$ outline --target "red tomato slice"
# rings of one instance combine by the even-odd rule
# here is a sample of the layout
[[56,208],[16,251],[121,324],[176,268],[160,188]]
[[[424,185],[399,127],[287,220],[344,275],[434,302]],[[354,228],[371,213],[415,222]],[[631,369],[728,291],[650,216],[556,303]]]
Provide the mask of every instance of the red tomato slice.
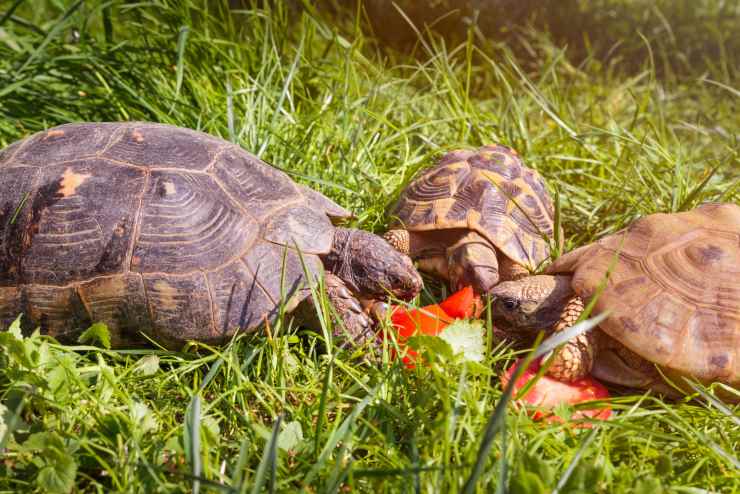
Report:
[[468,318],[475,317],[480,309],[480,298],[476,296],[471,286],[466,286],[438,304],[451,318]]
[[430,305],[417,309],[408,309],[398,306],[394,308],[391,317],[391,321],[397,329],[400,339],[406,339],[418,333],[434,336],[440,333],[451,321],[450,317],[437,305]]
[[[423,307],[419,309],[408,309],[398,306],[394,307],[390,317],[394,327],[396,328],[398,336],[398,343],[401,350],[405,349],[404,356],[402,360],[407,368],[413,369],[419,358],[417,352],[410,348],[405,348],[405,343],[407,339],[417,334],[436,336],[451,322],[450,317],[436,304]],[[395,359],[395,350],[392,355]]]
[[[519,406],[535,409],[531,416],[536,420],[560,421],[560,418],[552,414],[552,409],[561,404],[567,404],[574,405],[588,401],[609,398],[609,393],[605,386],[591,376],[587,376],[572,382],[565,382],[559,381],[547,375],[543,375],[529,390],[523,398],[515,402]],[[591,409],[580,409],[573,412],[572,418],[576,419],[588,417],[596,419],[605,420],[611,416],[611,407],[600,407]],[[521,389],[535,376],[540,368],[540,359],[533,362],[517,381],[514,388],[515,395]],[[506,386],[513,374],[515,368],[521,360],[520,359],[507,369],[501,376],[502,385]],[[581,424],[585,427],[590,427],[590,424]]]
[[[430,305],[417,309],[410,309],[400,306],[395,306],[392,310],[390,318],[393,325],[397,331],[399,347],[403,349],[407,339],[415,335],[420,334],[431,336],[436,336],[442,332],[446,326],[450,324],[453,319],[474,317],[480,306],[480,299],[474,293],[472,287],[465,287],[452,295],[439,304]],[[415,368],[414,362],[418,361],[418,354],[413,350],[407,347],[403,361],[408,368]]]

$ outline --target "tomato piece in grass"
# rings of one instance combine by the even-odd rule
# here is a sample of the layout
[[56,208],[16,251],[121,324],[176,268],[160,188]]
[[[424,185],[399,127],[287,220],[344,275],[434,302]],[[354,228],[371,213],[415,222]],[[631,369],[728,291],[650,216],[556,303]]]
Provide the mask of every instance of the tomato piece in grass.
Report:
[[480,297],[475,294],[471,286],[467,286],[453,294],[443,301],[439,303],[439,307],[448,315],[453,318],[459,318],[464,319],[476,317],[481,307]]
[[[545,374],[533,385],[523,397],[515,401],[515,404],[533,410],[531,415],[534,420],[545,420],[551,422],[561,421],[560,417],[553,414],[553,409],[559,405],[565,404],[574,405],[590,401],[609,398],[609,393],[605,386],[591,376],[587,376],[571,382],[560,381]],[[593,408],[579,408],[570,416],[574,419],[589,418],[603,420],[609,419],[612,408],[601,406]],[[514,396],[535,377],[541,366],[541,362],[538,358],[524,372],[516,382],[514,388]],[[506,386],[510,380],[517,366],[523,359],[519,359],[502,374],[501,379],[502,385]],[[590,423],[582,426],[589,427]]]
[[436,304],[423,307],[419,309],[408,309],[398,306],[394,308],[391,317],[391,321],[398,332],[399,339],[406,339],[416,334],[421,334],[435,336],[441,332],[451,321],[449,315]]
[[[463,319],[475,316],[480,306],[480,299],[474,293],[472,287],[468,286],[455,293],[440,303],[426,306],[418,309],[412,309],[401,306],[393,307],[390,318],[397,333],[399,347],[403,349],[408,338],[417,335],[437,336],[455,319]],[[409,369],[414,367],[414,362],[418,360],[418,354],[413,350],[406,347],[403,361]]]

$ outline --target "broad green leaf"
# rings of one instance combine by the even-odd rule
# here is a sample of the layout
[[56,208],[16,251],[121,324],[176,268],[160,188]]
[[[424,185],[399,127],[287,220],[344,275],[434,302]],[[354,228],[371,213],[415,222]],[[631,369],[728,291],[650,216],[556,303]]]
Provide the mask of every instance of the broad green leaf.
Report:
[[219,422],[213,415],[206,415],[201,417],[201,429],[204,441],[210,446],[216,446],[219,444],[221,437]]
[[40,365],[47,370],[46,378],[49,388],[49,394],[50,398],[57,401],[66,402],[75,389],[79,375],[79,371],[75,366],[75,361],[74,354],[66,353],[60,353],[53,355],[49,350],[47,345],[43,345],[40,349]]
[[43,493],[66,493],[72,491],[77,471],[77,465],[73,452],[57,432],[40,432],[32,434],[20,447],[19,451],[32,454],[32,464],[36,465],[38,470],[35,476],[35,483]]
[[454,354],[462,356],[465,361],[481,362],[484,357],[485,346],[483,325],[481,321],[457,320],[448,326],[440,333],[439,337],[450,345]]
[[157,430],[159,424],[153,412],[143,403],[139,402],[135,402],[130,409],[130,413],[131,417],[135,423],[136,430],[144,433]]
[[160,360],[158,356],[153,354],[151,355],[147,355],[143,357],[135,364],[134,371],[139,374],[146,376],[150,376],[155,374],[159,370],[159,366]]
[[19,315],[9,327],[8,330],[9,333],[14,336],[18,339],[23,339],[21,328],[21,321],[22,315]]
[[294,421],[285,423],[278,438],[278,447],[285,451],[296,450],[301,444],[303,440],[303,433],[301,424],[297,421]]
[[92,343],[99,342],[104,348],[109,349],[111,348],[109,329],[105,323],[97,322],[92,325],[79,336],[78,341],[80,343]]
[[74,486],[77,469],[77,464],[73,456],[61,454],[54,457],[53,461],[48,461],[38,472],[36,476],[36,483],[42,491],[50,494],[57,493],[66,493],[70,492]]
[[452,360],[454,356],[451,346],[444,340],[436,336],[422,335],[417,335],[409,338],[407,344],[410,348],[420,353],[428,352],[434,356],[447,360]]
[[48,432],[39,432],[33,434],[29,436],[27,440],[23,442],[19,451],[32,453],[44,449],[51,444],[53,440],[52,433]]
[[96,392],[99,403],[107,403],[111,401],[115,393],[118,381],[115,374],[115,368],[109,366],[102,354],[98,353],[97,356],[99,376],[96,383]]

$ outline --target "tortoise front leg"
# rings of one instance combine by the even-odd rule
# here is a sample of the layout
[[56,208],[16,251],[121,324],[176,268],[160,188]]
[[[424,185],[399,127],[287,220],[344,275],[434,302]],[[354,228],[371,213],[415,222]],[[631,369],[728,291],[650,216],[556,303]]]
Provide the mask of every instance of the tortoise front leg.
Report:
[[414,257],[411,248],[411,236],[410,232],[404,229],[393,229],[386,232],[383,237],[390,245],[400,253]]
[[[340,347],[361,346],[369,341],[375,342],[374,322],[364,311],[356,297],[350,291],[342,280],[334,274],[326,272],[324,276],[324,282],[327,297],[331,307],[330,313],[332,317],[332,336],[338,339]],[[311,297],[307,297],[296,310],[295,314],[305,326],[317,332],[322,331],[322,324],[316,310],[316,305]]]
[[[595,331],[589,331],[570,340],[554,355],[548,370],[548,374],[561,381],[573,381],[589,374],[593,366],[594,358],[597,348],[597,340]],[[562,312],[560,320],[554,328],[555,332],[562,331],[575,323],[584,309],[584,302],[580,297],[576,296],[569,300]],[[552,351],[543,358],[543,363],[553,355]]]

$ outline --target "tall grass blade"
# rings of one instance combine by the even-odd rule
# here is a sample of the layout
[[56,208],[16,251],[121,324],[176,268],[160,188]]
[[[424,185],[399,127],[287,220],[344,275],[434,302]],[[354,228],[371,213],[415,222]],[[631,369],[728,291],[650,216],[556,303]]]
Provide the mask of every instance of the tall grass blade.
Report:
[[24,0],[15,0],[13,4],[4,12],[0,18],[0,27],[2,27],[11,17]]
[[277,443],[283,416],[278,415],[273,425],[272,433],[263,451],[263,454],[254,478],[251,493],[257,494],[261,491],[267,480],[268,468],[270,469],[270,492],[273,492],[275,479],[274,476],[274,469],[276,468],[277,450]]
[[595,439],[597,436],[598,428],[595,428],[590,431],[588,436],[581,443],[581,445],[564,472],[561,476],[555,488],[552,492],[552,494],[558,494],[566,485],[572,474],[586,450]]
[[16,77],[23,73],[30,64],[43,53],[46,48],[61,31],[65,25],[67,20],[78,10],[83,3],[83,0],[79,0],[70,6],[48,32],[45,38],[33,52],[29,56],[23,64],[16,72]]
[[189,26],[182,26],[179,31],[177,46],[176,80],[175,94],[175,98],[179,97],[181,91],[183,80],[185,60],[185,53],[188,37],[190,30]]
[[290,92],[291,84],[299,66],[300,61],[303,54],[304,44],[305,39],[302,35],[300,39],[293,62],[285,79],[284,84],[275,108],[274,111],[268,134],[257,152],[257,156],[261,158],[268,146],[277,120],[281,114],[284,102]]
[[200,435],[201,417],[201,407],[200,396],[197,392],[191,400],[187,410],[186,429],[186,452],[189,452],[193,481],[192,488],[193,494],[198,494],[200,489],[200,478],[202,468]]
[[304,479],[303,485],[311,485],[317,474],[326,464],[332,452],[340,441],[345,441],[347,436],[350,434],[355,423],[364,410],[376,396],[387,376],[379,384],[374,387],[362,401],[355,406],[350,414],[332,434],[326,442],[318,459],[314,464]]
[[319,400],[319,408],[317,418],[316,426],[315,428],[317,432],[315,435],[314,442],[314,449],[313,453],[315,457],[319,452],[321,434],[317,433],[323,429],[327,400],[332,381],[334,357],[330,357],[322,383],[321,394]]
[[710,404],[719,410],[733,421],[736,425],[740,427],[740,417],[736,414],[726,405],[719,399],[708,392],[704,386],[692,379],[683,376],[684,381]]
[[233,90],[231,82],[228,77],[226,80],[226,100],[227,106],[226,110],[227,118],[227,127],[228,131],[229,141],[237,145],[237,137],[235,129],[234,102],[234,97]]
[[204,378],[199,388],[199,393],[202,393],[215,377],[217,374],[224,361],[223,355],[219,357],[210,368],[208,372]]
[[243,481],[244,477],[244,471],[247,466],[250,441],[248,437],[245,437],[241,442],[239,454],[236,464],[234,466],[231,482],[232,488],[237,492],[241,493],[244,489]]
[[[21,422],[22,422],[21,414],[27,399],[27,395],[25,392],[12,412],[8,414],[9,418],[5,424],[4,432],[2,436],[0,436],[0,453],[2,453],[8,440]],[[0,416],[0,420],[4,421],[4,417]]]
[[113,43],[113,28],[112,11],[111,4],[114,2],[110,2],[103,6],[102,11],[102,20],[104,32],[105,41],[109,45]]
[[691,206],[691,205],[702,191],[704,190],[710,181],[720,169],[722,165],[718,165],[713,168],[705,175],[704,179],[693,188],[678,207],[677,211],[684,211]]

